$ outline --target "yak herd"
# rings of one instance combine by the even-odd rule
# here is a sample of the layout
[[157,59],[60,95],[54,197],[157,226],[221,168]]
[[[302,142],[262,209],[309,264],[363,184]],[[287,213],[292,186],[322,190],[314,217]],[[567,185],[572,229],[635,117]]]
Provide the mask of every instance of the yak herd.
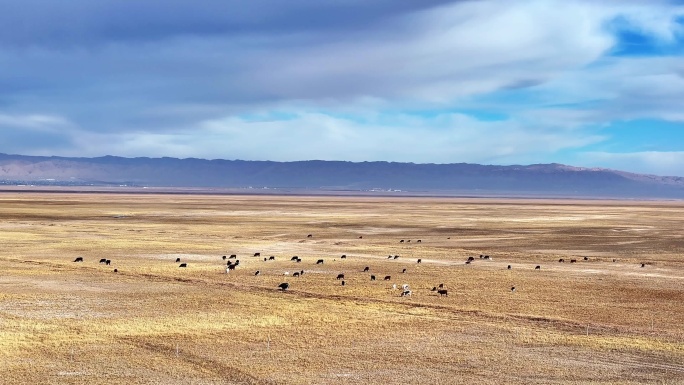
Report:
[[[230,256],[222,255],[223,261],[228,260],[226,264],[226,273],[236,269],[240,264],[240,260],[237,259],[237,254],[231,254]],[[437,286],[433,287],[431,291],[436,293],[441,297],[448,296],[448,290],[444,288],[444,284],[442,283]],[[413,294],[408,284],[402,284],[400,297],[408,297]],[[346,286],[345,273],[339,273],[335,279],[341,282],[341,286]],[[283,282],[276,287],[280,290],[284,291],[288,290],[291,285],[287,282]],[[178,268],[188,268],[187,262],[181,262],[181,258],[177,257],[174,262],[179,263]],[[113,262],[109,259],[101,258],[98,263],[109,266]],[[299,277],[305,274],[303,269],[292,273],[292,277]],[[296,263],[301,263],[302,259],[298,256],[294,256],[289,260]],[[469,265],[477,259],[471,256],[466,259],[465,264]],[[263,257],[264,262],[269,261],[273,261],[277,258],[275,256]],[[480,255],[478,259],[487,260],[493,260],[489,255]],[[389,255],[386,259],[396,260],[401,257],[398,255]],[[72,262],[84,262],[84,257],[76,257]],[[392,275],[385,275],[383,281],[392,281]],[[370,266],[365,266],[362,271],[365,273],[370,272]],[[376,281],[376,274],[370,274],[370,281]],[[324,264],[324,259],[317,259],[316,265]],[[252,257],[261,257],[261,252],[255,252]],[[256,270],[253,276],[259,276],[262,271]],[[407,240],[401,239],[399,243],[408,243],[412,240]],[[565,258],[560,258],[557,263],[565,263]],[[533,270],[541,270],[541,265],[536,265]],[[347,259],[347,255],[343,254],[339,259]],[[571,259],[569,263],[577,263],[577,259]],[[408,270],[403,267],[401,273],[405,274]],[[422,259],[418,258],[416,262],[418,264],[422,263]],[[507,270],[512,270],[512,265],[507,265]],[[397,284],[392,284],[393,289],[398,289]],[[516,289],[513,285],[510,290],[515,293]],[[584,256],[583,260],[588,261],[590,257]],[[646,263],[641,263],[642,268],[646,267]],[[290,272],[286,272],[282,275],[289,276]],[[314,235],[310,234],[306,238],[310,238]],[[420,239],[414,243],[422,243]],[[112,270],[117,273],[118,269]],[[615,262],[618,260],[614,259],[611,261]]]

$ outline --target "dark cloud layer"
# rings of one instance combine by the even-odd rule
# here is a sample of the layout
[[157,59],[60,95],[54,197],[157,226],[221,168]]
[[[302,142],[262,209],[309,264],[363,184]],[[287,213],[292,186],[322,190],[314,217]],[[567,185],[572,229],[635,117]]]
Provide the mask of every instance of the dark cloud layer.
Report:
[[324,33],[341,33],[365,28],[399,15],[450,2],[445,0],[377,0],[373,1],[357,0],[338,1],[296,0],[283,1],[277,0],[209,0],[193,2],[184,0],[107,0],[95,1],[81,0],[59,1],[29,0],[20,1],[2,0],[0,4],[0,44],[12,47],[40,46],[54,48],[70,48],[116,42],[137,42],[173,38],[181,36],[226,36],[286,34],[307,32]]
[[[344,66],[346,61],[363,60],[364,51],[354,58],[353,42],[403,38],[406,16],[441,5],[446,1],[340,1],[324,2],[308,0],[284,1],[206,1],[198,3],[185,1],[85,1],[51,2],[33,0],[22,2],[2,1],[0,16],[0,60],[5,70],[0,73],[0,83],[5,94],[0,96],[0,101],[9,112],[64,115],[92,131],[169,129],[169,119],[180,126],[197,118],[197,111],[227,113],[246,105],[270,103],[291,99],[352,97],[364,92],[371,84],[383,81],[373,67],[344,69],[340,74],[329,73],[325,62],[315,63],[323,55]],[[345,45],[344,57],[334,58],[329,55],[337,44]]]

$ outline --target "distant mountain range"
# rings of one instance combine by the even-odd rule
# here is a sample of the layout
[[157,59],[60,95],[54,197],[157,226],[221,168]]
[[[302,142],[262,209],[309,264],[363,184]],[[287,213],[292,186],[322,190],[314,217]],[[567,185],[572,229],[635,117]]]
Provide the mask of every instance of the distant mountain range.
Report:
[[304,161],[288,162],[159,158],[127,158],[110,156],[90,158],[43,157],[0,154],[0,183],[6,185],[29,184],[37,185],[120,186],[231,188],[267,188],[330,191],[376,191],[447,195],[510,195],[645,198],[684,198],[684,178],[638,174],[599,168],[583,168],[557,164],[544,164],[501,166],[459,163],[455,164],[424,164],[384,162]]

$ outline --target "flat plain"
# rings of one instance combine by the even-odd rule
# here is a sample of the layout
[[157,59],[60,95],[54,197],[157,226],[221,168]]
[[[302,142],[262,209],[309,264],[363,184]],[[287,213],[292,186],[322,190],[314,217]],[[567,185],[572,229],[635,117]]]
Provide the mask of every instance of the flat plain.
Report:
[[[7,384],[478,384],[684,384],[684,202],[512,199],[338,197],[4,192],[0,196],[0,382]],[[227,273],[225,256],[236,254],[240,264]],[[449,295],[441,296],[431,289],[442,283]],[[409,285],[412,296],[401,296],[403,283]],[[287,281],[289,289],[281,292],[277,285]]]

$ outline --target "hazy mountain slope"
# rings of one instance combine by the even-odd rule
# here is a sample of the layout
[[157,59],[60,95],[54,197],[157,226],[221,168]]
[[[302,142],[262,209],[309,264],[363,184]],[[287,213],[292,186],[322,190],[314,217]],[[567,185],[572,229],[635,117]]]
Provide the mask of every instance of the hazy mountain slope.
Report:
[[108,156],[95,158],[38,157],[0,154],[0,179],[8,183],[49,181],[54,184],[132,184],[150,186],[189,187],[263,187],[364,190],[373,188],[418,191],[457,191],[461,193],[518,193],[566,195],[634,197],[684,197],[684,178],[637,174],[605,169],[581,168],[557,164],[542,164],[523,166],[501,166],[470,164],[424,164],[380,162],[305,161],[287,162],[161,158],[125,158]]

